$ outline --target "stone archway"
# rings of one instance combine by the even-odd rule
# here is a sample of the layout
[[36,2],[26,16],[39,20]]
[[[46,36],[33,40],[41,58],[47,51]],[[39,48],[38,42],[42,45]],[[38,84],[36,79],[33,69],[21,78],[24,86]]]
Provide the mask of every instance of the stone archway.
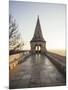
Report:
[[37,53],[41,53],[41,45],[35,45],[35,52]]

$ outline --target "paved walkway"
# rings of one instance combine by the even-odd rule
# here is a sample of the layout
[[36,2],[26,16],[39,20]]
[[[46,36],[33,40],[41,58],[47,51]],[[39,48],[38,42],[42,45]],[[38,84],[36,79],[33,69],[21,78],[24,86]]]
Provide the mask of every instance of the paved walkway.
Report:
[[27,59],[26,60],[26,61],[19,65],[13,70],[10,71],[10,88],[21,88],[36,87],[41,87],[52,86],[61,85],[65,85],[65,78],[64,77],[57,69],[46,56],[42,55],[34,55],[32,56]]

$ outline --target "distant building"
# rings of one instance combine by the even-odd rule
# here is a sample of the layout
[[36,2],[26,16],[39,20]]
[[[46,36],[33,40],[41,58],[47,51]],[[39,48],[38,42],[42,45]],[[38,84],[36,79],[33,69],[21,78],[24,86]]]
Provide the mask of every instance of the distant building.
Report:
[[31,52],[34,53],[45,53],[46,51],[46,41],[44,40],[41,28],[39,19],[39,15],[37,21],[37,22],[35,30],[34,35],[31,41],[30,42],[31,48]]

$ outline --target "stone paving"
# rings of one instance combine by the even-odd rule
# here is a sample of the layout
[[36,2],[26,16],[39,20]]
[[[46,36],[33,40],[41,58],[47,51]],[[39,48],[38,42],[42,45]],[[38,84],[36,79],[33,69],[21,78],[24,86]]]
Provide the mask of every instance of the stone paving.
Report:
[[8,88],[26,88],[35,87],[39,87],[54,86],[58,86],[65,85],[65,78],[64,77],[52,63],[46,56],[38,54],[39,55],[35,54],[37,55],[33,55],[29,57],[29,58],[24,61],[26,62],[22,62],[24,63],[18,65],[15,69],[10,71],[9,74],[10,72],[10,78],[9,85],[10,87]]

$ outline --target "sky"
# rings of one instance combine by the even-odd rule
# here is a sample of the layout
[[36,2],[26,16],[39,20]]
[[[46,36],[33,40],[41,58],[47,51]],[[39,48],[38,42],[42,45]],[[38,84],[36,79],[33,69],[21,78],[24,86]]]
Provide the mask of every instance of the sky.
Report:
[[23,48],[26,49],[30,49],[30,41],[32,38],[34,34],[36,24],[38,16],[39,15],[40,22],[43,35],[44,38],[46,42],[46,48],[49,49],[65,49],[65,41],[66,25],[66,5],[64,4],[59,4],[45,3],[31,2],[15,1],[9,1],[9,14],[11,14],[14,18],[15,20],[16,18],[16,22],[18,25],[18,27],[21,33],[22,41],[24,41],[25,45]]

